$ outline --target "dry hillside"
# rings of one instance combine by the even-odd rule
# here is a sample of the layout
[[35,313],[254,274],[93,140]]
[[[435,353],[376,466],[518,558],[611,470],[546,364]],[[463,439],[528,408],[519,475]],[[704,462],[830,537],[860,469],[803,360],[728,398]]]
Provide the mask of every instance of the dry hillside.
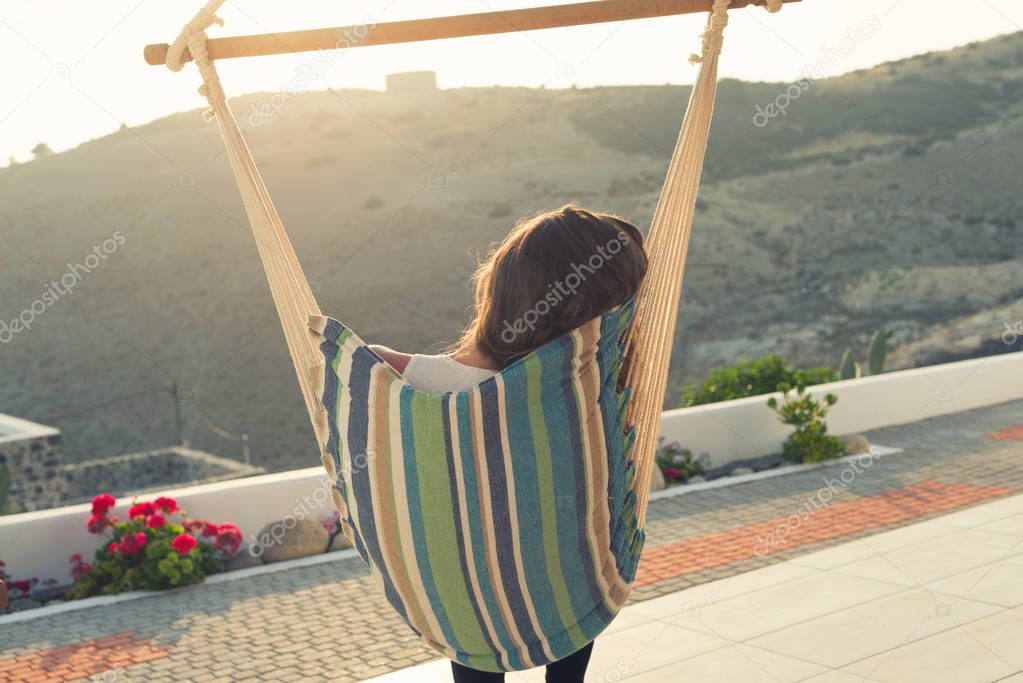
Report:
[[[671,383],[676,390],[714,366],[773,351],[802,363],[835,365],[846,344],[860,349],[874,329],[890,326],[900,347],[892,357],[900,367],[1009,349],[1000,342],[1006,324],[1023,317],[1023,249],[1019,160],[1023,154],[1023,33],[815,83],[766,127],[753,126],[754,107],[772,101],[787,84],[723,82],[691,252]],[[215,130],[192,110],[98,139],[62,154],[0,170],[0,320],[10,321],[42,296],[47,286],[117,232],[125,242],[34,320],[32,327],[1,346],[0,411],[61,427],[70,457],[83,460],[165,445],[176,439],[172,381],[183,387],[184,434],[193,445],[233,457],[240,449],[209,431],[206,420],[236,433],[250,433],[255,463],[277,470],[315,464],[312,439],[247,225]],[[287,102],[280,114],[260,123],[249,116],[270,94],[244,96],[233,102],[324,311],[351,323],[366,340],[422,351],[454,337],[465,320],[474,255],[504,234],[516,217],[571,201],[648,222],[689,89],[651,86],[561,90],[491,88],[441,91],[428,96],[358,91],[305,93]]]

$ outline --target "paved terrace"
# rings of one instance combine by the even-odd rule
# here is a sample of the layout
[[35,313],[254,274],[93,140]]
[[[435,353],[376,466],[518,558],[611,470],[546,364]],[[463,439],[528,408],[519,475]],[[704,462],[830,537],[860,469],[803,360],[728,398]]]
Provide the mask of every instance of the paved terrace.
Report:
[[[1018,579],[1023,568],[1023,456],[1023,400],[870,432],[870,442],[904,448],[905,453],[860,462],[857,472],[850,463],[654,500],[648,520],[649,540],[630,605],[595,648],[593,680],[797,681],[1000,681],[1022,683],[1023,590]],[[437,659],[418,643],[378,594],[361,562],[351,559],[217,583],[100,607],[0,625],[0,681],[119,681],[363,680]],[[384,680],[417,681],[444,680],[443,665],[431,664]],[[509,680],[540,680],[529,674],[510,676]]]

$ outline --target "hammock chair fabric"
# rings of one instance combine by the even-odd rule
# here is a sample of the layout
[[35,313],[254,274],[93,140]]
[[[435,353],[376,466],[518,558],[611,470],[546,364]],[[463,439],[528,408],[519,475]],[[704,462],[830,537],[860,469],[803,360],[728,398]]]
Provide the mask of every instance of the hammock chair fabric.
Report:
[[[345,531],[394,608],[428,646],[477,670],[517,670],[548,663],[578,650],[606,627],[625,602],[639,561],[651,474],[686,256],[714,104],[717,64],[730,0],[714,0],[702,42],[699,71],[646,242],[650,268],[635,300],[547,344],[469,391],[435,395],[415,390],[339,321],[322,316],[283,226],[226,99],[216,71],[206,51],[205,29],[221,20],[214,15],[224,0],[210,0],[167,50],[167,67],[180,70],[186,48],[204,79],[200,91],[211,104],[209,116],[218,122],[291,354]],[[784,0],[767,0],[768,11],[778,11]],[[624,390],[615,387],[624,361]]]
[[614,310],[545,345],[469,391],[438,394],[415,390],[341,322],[315,317],[311,326],[323,337],[320,347],[327,361],[320,389],[327,414],[327,471],[333,480],[357,549],[382,584],[388,601],[423,640],[445,655],[475,669],[498,671],[528,668],[560,659],[580,649],[606,627],[624,604],[645,537],[637,529],[630,431],[624,423],[628,392],[616,388],[632,304]]

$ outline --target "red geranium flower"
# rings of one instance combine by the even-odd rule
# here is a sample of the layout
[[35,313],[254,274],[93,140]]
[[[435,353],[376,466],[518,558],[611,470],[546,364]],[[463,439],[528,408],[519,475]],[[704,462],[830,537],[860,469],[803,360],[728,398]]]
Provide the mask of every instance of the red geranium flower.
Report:
[[116,499],[108,493],[103,493],[93,498],[92,503],[92,511],[93,515],[101,516],[106,514],[116,503]]
[[191,533],[202,533],[207,524],[210,524],[204,520],[188,519],[183,522],[183,526],[185,530]]
[[197,542],[195,538],[189,534],[183,533],[177,536],[171,543],[172,548],[180,554],[178,555],[186,555],[196,546]]
[[74,563],[78,563],[82,561],[82,555],[79,553],[75,553],[70,556],[69,561],[69,562]]
[[154,508],[162,510],[165,514],[173,514],[178,511],[178,504],[175,499],[161,496],[156,499],[153,503]]
[[141,532],[127,535],[121,540],[120,551],[127,555],[137,555],[142,548],[146,545],[147,541],[145,533]]
[[213,546],[223,555],[229,557],[235,554],[242,542],[242,538],[240,530],[235,524],[229,522],[220,525],[216,536],[213,541]]
[[106,530],[108,527],[112,526],[113,520],[105,515],[100,515],[94,514],[87,523],[88,532],[95,534],[99,534]]
[[108,552],[111,553],[115,553],[119,549],[119,545],[117,541],[113,541],[108,547]]
[[11,586],[14,590],[25,594],[29,593],[34,585],[39,580],[35,579],[29,579],[25,580],[14,581]]
[[134,519],[138,517],[146,517],[154,512],[154,507],[152,503],[146,502],[138,503],[129,508],[128,515],[130,519]]
[[79,580],[85,577],[91,569],[91,564],[83,562],[75,565],[71,570],[72,579]]
[[146,518],[145,525],[150,528],[155,528],[162,527],[166,521],[164,517],[158,513],[153,513]]

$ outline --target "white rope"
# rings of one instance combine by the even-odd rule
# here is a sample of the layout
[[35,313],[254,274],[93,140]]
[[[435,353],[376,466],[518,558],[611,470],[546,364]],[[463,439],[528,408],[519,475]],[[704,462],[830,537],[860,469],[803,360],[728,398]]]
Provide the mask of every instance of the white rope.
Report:
[[215,14],[225,0],[210,0],[184,28],[167,52],[166,64],[173,72],[182,69],[186,47],[202,76],[203,84],[199,91],[209,102],[212,111],[206,113],[206,119],[215,118],[220,129],[229,160],[251,227],[299,380],[305,402],[319,439],[322,433],[322,406],[314,390],[309,374],[311,369],[324,363],[315,339],[308,329],[308,316],[319,315],[320,311],[258,169],[228,104],[216,69],[208,55],[205,30],[214,24],[223,25],[223,21]]
[[[715,0],[702,39],[701,53],[690,60],[700,66],[647,239],[650,268],[637,296],[636,312],[627,347],[629,361],[626,381],[632,393],[628,419],[637,433],[632,456],[636,471],[637,516],[642,527],[647,507],[650,479],[677,318],[683,272],[714,107],[718,64],[730,0]],[[189,52],[203,79],[202,94],[207,98],[220,128],[234,175],[246,210],[300,384],[328,472],[332,476],[333,463],[325,449],[326,422],[310,370],[322,365],[323,360],[307,322],[320,312],[284,228],[226,99],[217,73],[206,49],[206,28],[222,22],[215,14],[225,0],[209,0],[171,45],[165,62],[172,71],[181,70],[185,48]],[[784,0],[766,0],[769,12],[779,11]],[[343,511],[343,501],[335,495],[335,502]]]
[[[701,53],[690,58],[691,62],[700,66],[647,239],[650,267],[637,296],[636,311],[627,349],[629,360],[626,381],[632,393],[628,419],[636,434],[632,457],[636,470],[635,480],[636,508],[640,527],[644,523],[648,502],[650,477],[655,463],[655,453],[676,325],[685,264],[716,97],[718,62],[723,43],[723,32],[728,23],[729,0],[714,0],[701,41]],[[767,0],[767,9],[773,13],[782,7],[783,0]]]
[[[208,56],[206,29],[213,25],[223,26],[225,22],[215,14],[225,0],[209,0],[206,6],[200,9],[192,20],[186,24],[179,35],[169,47],[165,60],[166,65],[172,72],[180,71],[185,64],[184,53],[186,48],[200,71],[204,83],[198,91],[212,103],[213,98],[224,99],[224,93],[217,73]],[[209,119],[211,112],[205,112],[204,116]]]

